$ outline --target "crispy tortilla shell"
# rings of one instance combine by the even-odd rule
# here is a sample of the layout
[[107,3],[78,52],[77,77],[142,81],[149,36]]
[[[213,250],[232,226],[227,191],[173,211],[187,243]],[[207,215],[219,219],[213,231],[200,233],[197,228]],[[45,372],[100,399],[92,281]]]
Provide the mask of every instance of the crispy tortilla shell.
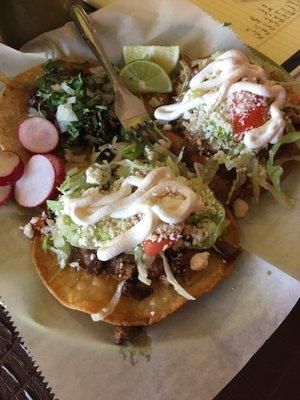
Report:
[[[94,276],[82,269],[77,271],[70,267],[66,267],[63,271],[59,268],[55,254],[43,251],[40,237],[35,237],[33,245],[33,257],[36,268],[40,278],[54,297],[66,307],[91,314],[98,312],[103,308],[108,305],[116,289],[118,282],[110,276]],[[170,285],[167,286],[156,281],[153,286],[154,292],[148,297],[141,301],[136,300],[130,297],[122,297],[113,313],[106,317],[104,321],[117,325],[150,325],[163,319],[187,302],[187,300],[175,292]],[[193,272],[192,278],[188,285],[184,285],[185,289],[195,297],[199,297],[206,292],[210,291],[221,279],[229,273],[233,266],[233,261],[223,263],[223,257],[214,252],[211,252],[207,268],[203,271],[197,272]],[[151,315],[151,310],[156,313]]]
[[[98,312],[109,303],[116,289],[118,283],[111,275],[101,276],[95,276],[82,269],[77,271],[70,267],[61,270],[57,263],[56,255],[50,251],[46,252],[42,249],[42,237],[36,236],[33,243],[33,260],[40,279],[56,299],[66,307],[91,314]],[[131,297],[122,296],[113,313],[107,316],[104,320],[115,325],[150,325],[165,318],[187,302],[185,298],[176,293],[172,286],[156,281],[153,285],[154,292],[142,301],[138,301]],[[203,271],[192,271],[192,277],[188,284],[183,285],[186,290],[196,298],[213,289],[216,284],[229,274],[234,265],[234,261],[224,262],[223,256],[214,251],[210,251],[209,264]],[[239,240],[239,234],[232,218],[226,232],[226,240],[230,240],[234,246],[238,246]]]
[[39,65],[28,70],[17,76],[11,81],[11,85],[6,85],[0,95],[0,145],[2,149],[13,151],[19,155],[24,162],[28,161],[29,155],[21,145],[18,139],[18,132],[19,124],[28,117],[27,113],[28,103],[28,98],[30,91],[35,84],[37,77],[42,73],[42,69]]

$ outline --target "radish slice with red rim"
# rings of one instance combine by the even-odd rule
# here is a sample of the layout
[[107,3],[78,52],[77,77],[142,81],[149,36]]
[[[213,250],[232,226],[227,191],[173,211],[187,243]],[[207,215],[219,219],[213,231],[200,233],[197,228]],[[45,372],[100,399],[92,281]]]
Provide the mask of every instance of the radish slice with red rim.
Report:
[[22,122],[19,127],[19,133],[18,131],[19,140],[22,146],[29,152],[35,154],[42,154],[47,153],[53,151],[57,147],[59,140],[59,136],[58,132],[56,128],[51,122],[44,118],[40,117],[30,117]]
[[24,166],[22,161],[20,157],[16,153],[9,151],[0,151],[0,186],[5,186],[13,183],[17,181],[22,175],[24,170]]
[[1,186],[0,189],[0,206],[1,206],[7,203],[12,197],[13,190],[12,189],[12,185],[7,185],[5,186]]
[[54,189],[52,194],[51,192],[50,198],[53,198],[57,196],[58,192],[57,188],[63,181],[65,177],[65,164],[63,160],[56,156],[52,154],[45,154],[45,158],[46,156],[51,162],[54,168],[55,172],[55,184]]
[[49,199],[55,187],[55,180],[56,176],[54,167],[51,161],[45,155],[33,155],[25,167],[24,173],[21,179],[15,183],[14,193],[15,199],[21,206],[28,207],[35,207],[41,205],[48,199]]
[[45,154],[45,158],[46,156],[52,163],[55,170],[56,177],[55,182],[56,186],[59,186],[63,181],[65,177],[65,165],[64,161],[55,155],[51,154]]

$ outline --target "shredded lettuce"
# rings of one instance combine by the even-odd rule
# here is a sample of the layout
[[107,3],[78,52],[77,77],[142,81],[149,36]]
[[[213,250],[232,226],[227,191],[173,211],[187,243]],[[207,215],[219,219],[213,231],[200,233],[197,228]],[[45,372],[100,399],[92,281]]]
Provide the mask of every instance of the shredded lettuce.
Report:
[[252,172],[251,179],[253,190],[253,194],[254,202],[257,203],[258,203],[260,195],[260,191],[259,174],[259,161],[255,158],[253,162],[253,167]]
[[98,312],[90,315],[93,321],[100,321],[102,320],[113,312],[119,301],[122,294],[122,290],[125,283],[125,279],[124,281],[120,282],[117,287],[115,292],[107,306],[103,308]]
[[204,249],[208,249],[212,247],[223,232],[227,226],[226,215],[224,207],[220,203],[214,213],[210,212],[206,212],[197,214],[193,214],[189,217],[188,222],[197,225],[202,225],[200,226],[207,225],[212,227],[212,231],[202,242],[199,248]]
[[177,281],[172,272],[167,259],[164,253],[160,253],[160,255],[163,261],[164,270],[166,275],[167,281],[173,286],[175,291],[183,297],[187,299],[188,300],[195,300],[195,298],[184,289]]
[[201,176],[205,184],[209,185],[214,177],[215,176],[220,164],[219,159],[215,158],[209,158],[205,164],[195,163],[194,166],[197,176]]
[[42,244],[42,248],[44,252],[46,252],[50,249],[53,244],[53,240],[52,235],[47,235],[43,237]]
[[[290,133],[284,136],[278,143],[274,144],[269,153],[269,158],[266,167],[267,173],[273,185],[274,189],[272,193],[278,200],[289,208],[293,207],[294,203],[294,199],[291,198],[282,192],[281,183],[281,178],[283,171],[282,167],[274,162],[274,159],[278,151],[282,145],[292,143],[300,140],[300,132],[293,132],[295,133]],[[265,182],[265,188],[270,191],[270,187]]]
[[58,188],[61,193],[67,195],[75,194],[79,194],[84,190],[89,188],[93,186],[93,185],[87,183],[86,180],[86,175],[85,170],[81,170],[78,168],[72,168],[67,174],[67,176],[63,183]]
[[178,89],[179,89],[177,95],[180,96],[184,94],[184,93],[187,89],[189,84],[191,72],[191,69],[187,63],[183,60],[179,60],[180,70],[180,79],[181,83]]
[[63,209],[63,205],[60,201],[56,200],[47,200],[47,205],[48,209],[56,214]]
[[180,170],[178,166],[178,163],[172,159],[172,157],[168,155],[165,161],[166,166],[170,168],[174,175],[175,176],[179,176],[180,174]]
[[142,147],[139,143],[135,142],[137,143],[132,143],[123,148],[122,153],[122,155],[123,157],[133,161],[134,160],[138,158],[143,152],[143,148]]
[[114,226],[104,223],[104,221],[100,221],[99,223],[89,226],[81,226],[74,223],[71,218],[67,215],[61,215],[56,218],[56,226],[57,230],[56,235],[56,240],[60,238],[69,242],[72,246],[84,248],[88,248],[93,249],[97,247],[97,243],[105,241],[110,240],[114,237]]
[[138,272],[138,280],[139,280],[145,284],[147,285],[151,285],[151,281],[148,277],[148,274],[145,261],[144,258],[144,252],[141,246],[136,246],[134,250],[135,261],[137,266]]

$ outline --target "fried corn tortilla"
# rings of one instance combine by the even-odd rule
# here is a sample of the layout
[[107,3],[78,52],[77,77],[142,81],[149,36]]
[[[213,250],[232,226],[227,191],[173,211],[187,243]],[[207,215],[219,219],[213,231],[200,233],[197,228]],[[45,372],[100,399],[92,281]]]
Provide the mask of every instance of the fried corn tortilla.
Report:
[[[40,279],[56,299],[66,307],[91,314],[98,312],[109,303],[119,283],[111,275],[101,276],[95,276],[82,269],[77,271],[70,267],[62,269],[58,266],[56,255],[50,251],[46,252],[42,249],[42,237],[35,237],[33,244],[33,260]],[[158,281],[153,281],[153,293],[142,301],[122,296],[114,311],[103,320],[115,325],[128,325],[136,326],[153,324],[165,318],[187,302],[185,298],[176,293],[172,286]],[[197,298],[213,289],[221,280],[229,274],[234,266],[234,260],[224,262],[223,256],[214,251],[209,251],[210,255],[208,265],[203,271],[192,271],[191,279],[187,284],[181,284],[191,295]],[[226,241],[230,241],[231,246],[238,248],[239,242],[239,234],[233,219],[229,214],[230,221],[228,226],[223,234]]]
[[2,149],[12,151],[18,154],[25,163],[29,159],[29,155],[21,145],[18,139],[18,128],[21,121],[27,118],[28,100],[29,92],[35,84],[36,79],[43,72],[41,66],[36,66],[22,73],[14,78],[9,85],[6,85],[0,95],[0,145]]

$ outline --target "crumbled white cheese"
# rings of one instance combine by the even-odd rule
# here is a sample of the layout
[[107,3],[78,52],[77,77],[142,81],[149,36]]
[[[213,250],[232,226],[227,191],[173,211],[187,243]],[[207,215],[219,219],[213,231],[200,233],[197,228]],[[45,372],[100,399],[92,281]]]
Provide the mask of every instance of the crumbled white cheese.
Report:
[[30,222],[28,223],[23,227],[21,226],[20,228],[23,232],[24,235],[30,239],[32,239],[34,236],[34,230],[32,225]]
[[103,178],[102,170],[96,165],[98,164],[92,164],[86,171],[86,181],[87,183],[101,185]]
[[77,121],[78,119],[72,108],[72,105],[68,103],[57,106],[56,118],[61,132],[65,132],[68,130],[68,126],[69,122]]
[[81,268],[78,262],[77,261],[69,263],[69,265],[70,267],[75,269],[78,270]]
[[248,203],[244,200],[240,198],[237,198],[233,203],[233,208],[234,214],[236,218],[244,218],[247,213],[249,209],[249,207]]
[[32,217],[29,223],[33,225],[37,224],[39,222],[40,218],[38,217]]
[[204,252],[200,253],[194,254],[190,261],[190,266],[191,270],[195,271],[199,271],[204,269],[207,267],[208,263],[209,253],[208,252]]
[[74,104],[76,101],[76,96],[72,96],[68,98],[67,101],[68,104]]
[[90,260],[93,261],[96,257],[96,256],[93,252],[90,256]]

